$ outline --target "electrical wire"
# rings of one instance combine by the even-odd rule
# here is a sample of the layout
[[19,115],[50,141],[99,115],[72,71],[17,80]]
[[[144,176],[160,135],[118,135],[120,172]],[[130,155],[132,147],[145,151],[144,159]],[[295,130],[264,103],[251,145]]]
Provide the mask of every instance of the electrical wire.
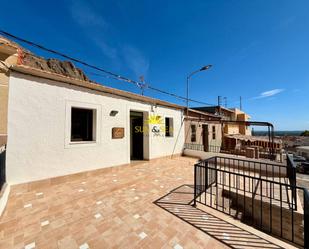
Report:
[[[163,90],[156,88],[155,88],[151,86],[146,83],[139,83],[138,87],[140,88],[149,89],[154,91],[159,92],[163,94],[167,94],[173,97],[180,99],[182,101],[186,101],[186,98],[184,97],[179,96],[175,94],[167,92]],[[117,79],[118,78],[112,77],[105,75],[100,74],[87,71],[84,71],[88,74],[100,77],[102,77],[110,79],[114,79],[119,80]],[[189,99],[189,101],[205,105],[213,105],[215,104],[211,104],[195,100]]]
[[182,96],[162,90],[158,88],[152,86],[147,83],[144,83],[129,79],[129,78],[119,75],[110,71],[94,65],[90,64],[79,59],[74,58],[63,53],[46,47],[28,40],[21,38],[10,33],[0,29],[0,33],[4,36],[9,37],[16,40],[29,45],[51,53],[62,57],[80,64],[85,66],[96,70],[112,76],[111,78],[117,80],[121,80],[130,83],[135,84],[137,87],[142,88],[142,87],[148,89],[177,98],[182,100],[186,100],[187,101],[205,105],[215,105],[213,104],[207,103],[200,101],[195,100],[188,98],[188,99]]
[[10,68],[4,63],[6,62],[0,61],[1,64],[5,67],[7,67],[5,68],[9,70]]

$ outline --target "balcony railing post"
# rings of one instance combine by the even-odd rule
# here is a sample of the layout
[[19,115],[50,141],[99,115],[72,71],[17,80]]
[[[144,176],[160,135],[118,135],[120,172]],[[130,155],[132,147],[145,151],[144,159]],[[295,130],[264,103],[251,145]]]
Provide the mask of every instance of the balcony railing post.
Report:
[[309,193],[307,189],[303,189],[304,207],[304,248],[308,249],[309,247]]
[[215,170],[216,174],[215,179],[216,186],[217,186],[218,178],[218,173],[217,168],[218,170],[218,163],[217,165],[218,160],[217,159],[219,158],[215,157]]
[[208,180],[208,162],[205,162],[205,169],[204,167],[205,171],[205,193],[206,191],[209,183]]
[[289,179],[291,187],[292,197],[292,210],[295,206],[295,210],[297,210],[297,204],[296,187],[296,167],[294,163],[292,158],[291,158],[289,154],[287,154],[287,176]]
[[193,206],[196,207],[196,203],[197,191],[197,164],[195,164],[194,169],[194,193]]

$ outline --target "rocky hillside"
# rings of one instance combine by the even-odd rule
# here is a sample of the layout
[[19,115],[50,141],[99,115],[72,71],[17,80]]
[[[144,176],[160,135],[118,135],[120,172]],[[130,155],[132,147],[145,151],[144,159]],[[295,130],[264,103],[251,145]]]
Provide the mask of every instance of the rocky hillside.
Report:
[[90,81],[88,77],[86,76],[82,70],[76,67],[75,66],[71,61],[63,61],[56,59],[50,58],[52,59],[47,59],[40,57],[34,55],[30,53],[25,53],[23,59],[23,64],[34,68],[59,74],[69,77],[87,81]]
[[2,36],[0,36],[0,45],[3,44],[8,44],[16,48],[20,48],[22,51],[22,64],[27,66],[46,71],[63,75],[69,77],[86,81],[90,81],[90,80],[81,69],[77,68],[71,61],[63,61],[53,58],[46,59],[42,57],[40,57],[34,54],[27,50],[17,43]]

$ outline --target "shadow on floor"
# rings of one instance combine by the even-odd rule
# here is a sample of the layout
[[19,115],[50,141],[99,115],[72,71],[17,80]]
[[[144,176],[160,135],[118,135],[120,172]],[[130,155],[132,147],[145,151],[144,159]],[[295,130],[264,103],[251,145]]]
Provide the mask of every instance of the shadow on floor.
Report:
[[192,201],[194,190],[192,185],[181,185],[164,196],[155,201],[153,203],[198,229],[218,240],[231,248],[283,248],[254,234],[240,228],[230,223],[212,215],[204,211],[190,205]]

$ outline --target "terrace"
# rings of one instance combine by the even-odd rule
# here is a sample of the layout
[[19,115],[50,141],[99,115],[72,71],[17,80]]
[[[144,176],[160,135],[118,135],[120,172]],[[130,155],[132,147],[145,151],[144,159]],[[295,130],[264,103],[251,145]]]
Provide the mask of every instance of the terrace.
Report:
[[197,195],[194,191],[194,165],[197,160],[189,157],[174,157],[145,162],[141,162],[125,166],[105,169],[14,186],[12,188],[7,206],[0,220],[0,248],[63,248],[67,249],[74,248],[128,248],[128,244],[132,248],[252,248],[293,248],[292,245],[244,224],[213,208],[205,206],[201,208],[191,205]]

